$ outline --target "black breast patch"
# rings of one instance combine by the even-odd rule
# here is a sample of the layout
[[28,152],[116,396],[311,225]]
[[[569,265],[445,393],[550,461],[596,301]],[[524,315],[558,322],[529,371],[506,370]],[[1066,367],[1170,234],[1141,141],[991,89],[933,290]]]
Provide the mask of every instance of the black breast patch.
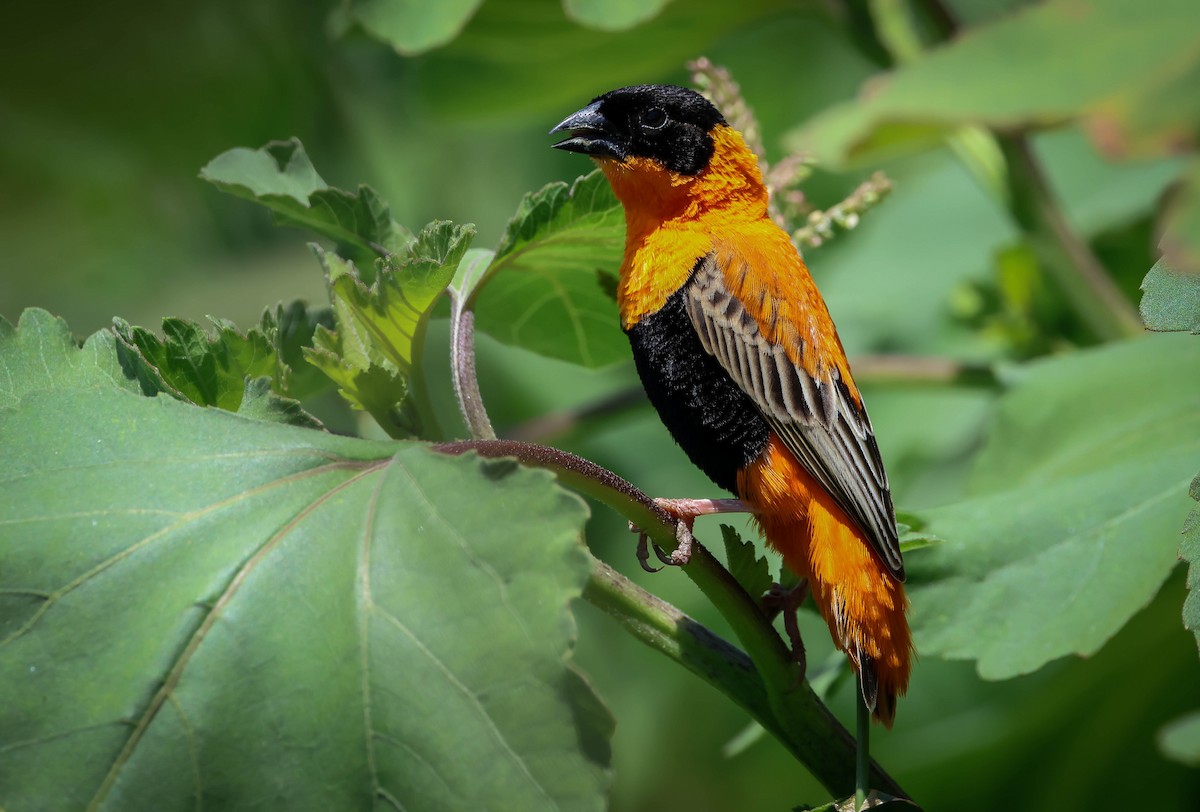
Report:
[[723,489],[736,493],[737,471],[761,455],[769,440],[770,428],[754,402],[703,347],[685,308],[686,285],[671,296],[660,310],[644,317],[627,331],[638,371],[648,396],[670,433],[694,464]]

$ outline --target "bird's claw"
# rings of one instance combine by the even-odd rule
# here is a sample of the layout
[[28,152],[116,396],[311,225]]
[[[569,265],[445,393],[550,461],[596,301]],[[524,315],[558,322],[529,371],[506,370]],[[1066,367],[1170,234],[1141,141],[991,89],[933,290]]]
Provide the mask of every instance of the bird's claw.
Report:
[[681,566],[687,564],[690,560],[692,553],[694,539],[687,521],[683,519],[679,519],[676,526],[676,534],[677,546],[668,556],[657,543],[650,540],[647,534],[633,523],[629,524],[630,531],[638,533],[637,557],[639,564],[643,570],[652,573],[660,571],[663,567],[654,567],[649,564],[651,548],[660,562],[665,566]]
[[777,583],[773,584],[762,600],[764,610],[771,619],[778,613],[783,613],[784,629],[791,645],[791,658],[798,666],[797,676],[792,688],[796,688],[803,681],[807,668],[806,652],[798,624],[798,611],[808,594],[808,582],[802,579],[796,586],[789,588]]
[[657,543],[650,541],[648,535],[630,521],[629,525],[630,531],[638,533],[637,557],[639,564],[644,571],[654,573],[661,571],[662,567],[654,567],[649,564],[651,546],[659,561],[666,565],[673,565],[672,559],[668,557]]

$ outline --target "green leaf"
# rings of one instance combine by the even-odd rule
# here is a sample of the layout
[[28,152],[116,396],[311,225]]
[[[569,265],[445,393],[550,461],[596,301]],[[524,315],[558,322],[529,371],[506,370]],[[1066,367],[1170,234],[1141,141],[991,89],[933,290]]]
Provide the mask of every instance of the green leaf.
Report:
[[1160,729],[1158,737],[1159,748],[1165,756],[1191,767],[1200,767],[1200,711],[1196,711],[1178,718]]
[[563,0],[563,7],[568,17],[579,24],[603,31],[620,31],[632,28],[657,16],[670,0]]
[[603,175],[598,170],[576,180],[570,187],[559,181],[525,197],[507,227],[490,267],[475,288],[477,327],[501,341],[550,357],[592,367],[614,363],[628,355],[628,345],[619,328],[616,308],[601,283],[599,274],[613,272],[620,266],[625,234],[623,212]]
[[413,56],[446,44],[454,39],[465,26],[482,4],[482,0],[440,0],[436,2],[412,2],[408,0],[351,0],[345,12],[349,19],[357,23],[371,36],[389,45],[401,56]]
[[140,387],[137,381],[129,377],[118,359],[115,336],[106,330],[94,334],[80,347],[64,321],[41,309],[32,308],[23,312],[16,329],[5,319],[0,316],[0,409],[12,408],[32,392],[52,386],[80,389],[106,387],[115,387],[133,393],[140,393]]
[[897,510],[897,519],[898,541],[901,552],[906,555],[913,551],[938,544],[944,543],[944,539],[928,531],[927,527],[928,523],[924,518],[910,512]]
[[1200,6],[1188,0],[1163,0],[1151,16],[1124,0],[1053,0],[1027,8],[977,29],[864,86],[860,99],[836,106],[813,120],[799,136],[799,145],[812,150],[825,162],[840,163],[870,155],[873,161],[888,151],[931,143],[963,124],[982,124],[1006,130],[1052,126],[1083,116],[1102,116],[1095,130],[1111,132],[1113,119],[1123,122],[1122,109],[1133,109],[1126,103],[1184,75],[1200,61],[1200,52],[1194,32],[1200,24]]
[[168,398],[144,398],[120,372],[113,334],[103,331],[79,349],[61,322],[32,311],[16,330],[0,325],[0,436],[6,467],[0,522],[0,799],[6,809],[55,808],[140,809],[227,808],[354,809],[377,805],[409,809],[601,809],[607,782],[611,721],[568,659],[575,635],[567,604],[581,594],[590,566],[579,539],[588,509],[546,474],[503,461],[443,457],[417,444],[377,443],[240,417]]
[[117,337],[118,355],[127,374],[140,382],[144,395],[164,392],[192,403],[310,427],[320,427],[320,423],[301,408],[298,402],[283,395],[291,369],[282,359],[280,320],[292,328],[296,319],[302,320],[308,329],[307,310],[293,308],[264,313],[264,326],[241,334],[229,322],[213,319],[217,331],[212,336],[194,322],[171,318],[163,320],[163,339],[143,328],[130,325],[122,319],[114,319],[113,330]]
[[[1180,558],[1189,565],[1187,580],[1188,593],[1183,608],[1183,619],[1184,627],[1196,636],[1200,648],[1200,506],[1193,506],[1184,524],[1183,533],[1184,537],[1180,547]],[[1189,494],[1194,501],[1200,502],[1200,474],[1191,483]]]
[[722,524],[721,530],[727,558],[727,564],[729,571],[749,595],[756,598],[763,595],[769,591],[773,583],[768,561],[765,556],[755,556],[756,550],[753,543],[742,539],[734,527]]
[[925,656],[975,660],[983,678],[1001,679],[1032,672],[1051,660],[1073,653],[1084,656],[1094,653],[1154,596],[1177,561],[1178,532],[1187,510],[1186,490],[1200,457],[1200,377],[1191,373],[1200,366],[1200,344],[1185,336],[1152,336],[1035,362],[1024,369],[1012,391],[1002,398],[985,447],[979,454],[969,484],[971,499],[926,512],[930,529],[946,541],[910,557],[908,566],[917,649]]
[[1141,318],[1149,329],[1157,331],[1189,331],[1195,334],[1200,333],[1200,273],[1187,273],[1176,270],[1161,259],[1150,270],[1141,285],[1143,296],[1140,305]]
[[342,251],[361,266],[369,268],[376,258],[400,251],[411,241],[412,235],[391,218],[389,205],[372,189],[364,184],[354,193],[328,186],[316,171],[299,140],[294,138],[287,141],[274,141],[259,149],[234,148],[216,157],[200,171],[200,176],[225,192],[260,203],[270,209],[277,223],[308,229],[337,243]]
[[305,350],[305,357],[337,384],[341,393],[354,407],[368,411],[393,437],[421,433],[416,413],[404,406],[414,362],[432,306],[451,281],[474,236],[474,226],[435,221],[426,226],[411,244],[382,263],[372,284],[365,283],[354,264],[313,245],[326,274],[336,331],[319,328],[314,338],[315,348]]

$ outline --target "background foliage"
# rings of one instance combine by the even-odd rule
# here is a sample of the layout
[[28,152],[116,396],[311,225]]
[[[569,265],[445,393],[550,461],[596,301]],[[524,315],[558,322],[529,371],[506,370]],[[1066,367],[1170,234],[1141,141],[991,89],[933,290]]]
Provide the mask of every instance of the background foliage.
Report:
[[[180,695],[160,723],[187,726],[186,703],[317,725],[330,752],[345,760],[362,725],[329,726],[360,686],[327,655],[293,647],[313,622],[372,645],[371,675],[407,640],[439,635],[433,605],[488,616],[512,577],[532,579],[510,593],[559,605],[580,592],[586,572],[571,540],[585,514],[541,475],[358,440],[255,425],[214,411],[192,424],[174,399],[120,401],[131,392],[162,392],[278,423],[312,423],[381,440],[381,429],[331,395],[305,354],[393,434],[436,421],[448,436],[464,436],[450,388],[444,303],[420,347],[402,330],[356,355],[347,340],[405,320],[370,264],[378,245],[396,253],[400,283],[430,301],[462,259],[478,273],[479,374],[492,418],[503,435],[540,438],[598,461],[654,495],[709,495],[714,488],[685,461],[641,399],[602,282],[621,229],[598,178],[530,193],[588,170],[578,158],[549,150],[545,130],[602,90],[638,81],[688,82],[683,63],[703,53],[731,69],[759,120],[770,160],[803,146],[823,162],[802,188],[817,207],[832,206],[877,167],[887,170],[896,190],[851,233],[805,252],[860,374],[900,504],[946,541],[909,555],[919,662],[893,732],[875,735],[873,753],[926,809],[1196,808],[1200,801],[1196,601],[1176,554],[1195,562],[1197,522],[1186,493],[1200,465],[1200,348],[1191,335],[1125,337],[1148,269],[1142,314],[1152,326],[1197,331],[1199,22],[1193,2],[951,0],[945,4],[531,0],[410,4],[371,0],[341,5],[215,2],[188,8],[131,1],[122,10],[23,6],[0,51],[0,313],[14,323],[25,305],[46,306],[80,336],[128,320],[76,351],[59,324],[38,316],[0,335],[6,352],[3,580],[39,594],[0,593],[0,636],[52,660],[82,656],[119,682],[131,662],[153,671],[185,637],[186,623],[122,636],[123,616],[62,615],[57,638],[24,634],[45,593],[67,608],[76,582],[54,583],[25,526],[49,494],[89,493],[96,511],[136,502],[111,479],[43,464],[86,447],[94,465],[142,465],[165,449],[138,446],[137,420],[179,427],[171,464],[137,474],[183,501],[161,516],[114,516],[113,538],[168,534],[181,582],[159,584],[183,608],[204,603],[218,581],[252,562],[254,533],[232,506],[212,519],[240,530],[198,562],[176,525],[236,488],[280,487],[273,511],[311,503],[311,523],[272,542],[295,562],[276,585],[247,582],[230,600],[228,618],[278,617],[278,589],[321,598],[273,627],[247,620],[205,651],[224,667],[258,651],[247,685]],[[559,726],[507,737],[523,756],[562,742],[571,726],[597,734],[573,764],[533,768],[563,777],[557,791],[593,803],[606,780],[608,719],[579,679],[555,671],[576,634],[575,657],[613,716],[611,809],[786,809],[827,795],[774,739],[747,734],[745,713],[577,600],[576,623],[530,633],[522,606],[488,633],[524,646],[538,678],[514,688],[500,672],[477,674],[481,687],[424,698],[469,722],[476,702],[538,704]],[[473,571],[477,606],[393,580],[414,566],[375,559],[385,582],[353,558],[414,512],[455,513],[396,484],[405,471],[444,488],[475,489],[496,527],[542,515],[556,552],[497,537],[495,550],[468,551],[483,513],[439,526],[420,562],[430,582]],[[64,779],[17,743],[46,735],[52,717],[34,714],[0,744],[0,806],[37,809],[37,795],[10,795],[19,775],[41,774],[39,789],[86,801],[106,771],[55,750]],[[679,572],[638,573],[622,517],[597,508],[585,529],[591,551],[728,638],[732,632]],[[1110,276],[1126,311],[1076,280],[1032,180],[1002,171],[1028,158],[1043,170],[1056,210]],[[280,668],[328,668],[329,698],[287,697],[266,651],[291,659]],[[894,375],[871,360],[882,354],[950,359],[950,376]],[[60,707],[88,737],[127,735],[101,724],[129,697],[100,696],[87,719]],[[243,773],[233,741],[221,777],[265,803],[282,791]],[[396,410],[395,388],[412,370],[421,356],[428,401]],[[268,202],[278,222],[312,229],[325,240],[317,262],[298,233],[217,189]],[[307,561],[306,532],[344,535],[346,557]],[[260,325],[263,307],[327,300],[322,265],[344,305],[334,315],[285,306]],[[66,697],[73,685],[34,683],[22,653],[0,681]],[[253,466],[224,468],[202,452],[212,442],[242,444]],[[128,571],[109,583],[75,560],[77,576],[121,596],[148,580]],[[385,735],[452,765],[455,742],[415,741],[389,729]],[[411,786],[423,778],[382,762],[344,767]],[[804,616],[810,663],[827,659],[827,632]],[[86,534],[87,504],[41,539]],[[843,719],[853,718],[851,691],[833,686],[828,701]],[[311,743],[314,731],[291,727],[280,738],[282,766],[291,743]],[[370,628],[354,628],[349,600],[369,602]],[[211,316],[223,319],[206,337],[185,322]],[[468,652],[444,651],[441,662],[476,667]],[[553,233],[575,247],[562,253],[535,241]],[[485,729],[472,760],[496,760]],[[717,522],[700,522],[697,533],[717,547]],[[137,735],[192,741],[151,725]],[[363,524],[375,502],[396,512]]]

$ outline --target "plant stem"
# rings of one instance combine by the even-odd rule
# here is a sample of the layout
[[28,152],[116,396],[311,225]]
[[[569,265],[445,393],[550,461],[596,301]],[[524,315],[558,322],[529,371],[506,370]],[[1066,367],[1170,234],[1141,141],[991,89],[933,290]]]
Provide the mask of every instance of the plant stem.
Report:
[[[773,719],[764,686],[756,668],[748,656],[672,605],[643,589],[600,560],[593,558],[591,576],[582,595],[587,601],[611,616],[635,638],[681,665],[717,688],[756,719]],[[782,740],[783,733],[773,728],[772,733]]]
[[863,809],[868,794],[870,790],[869,769],[870,757],[869,759],[870,712],[861,691],[856,689],[856,714],[857,742],[856,767],[855,810]]
[[1142,334],[1144,330],[1137,311],[1117,286],[1086,243],[1072,229],[1058,205],[1027,139],[1021,135],[1003,135],[998,139],[1007,163],[1010,212],[1027,239],[1044,268],[1052,275],[1075,310],[1098,338],[1108,340]]
[[450,345],[452,378],[455,392],[462,415],[473,437],[477,439],[495,439],[496,435],[483,403],[478,384],[474,350],[474,314],[469,302],[450,288],[450,295],[452,312]]
[[[1024,134],[990,132],[980,127],[959,128],[946,139],[949,146],[983,185],[1006,209],[1034,251],[1042,267],[1052,276],[1073,308],[1096,337],[1107,341],[1144,333],[1139,315],[1088,246],[1067,221]],[[904,0],[869,0],[870,18],[874,27],[874,40],[888,52],[896,65],[918,58],[924,47]],[[959,26],[951,10],[939,0],[920,0],[920,5],[944,39],[958,34]]]
[[[645,601],[639,598],[644,593],[610,568],[594,571],[584,596],[614,616],[637,638],[684,665],[737,702],[791,751],[834,796],[843,796],[853,791],[856,771],[855,741],[799,676],[786,647],[758,605],[702,544],[695,542],[691,562],[681,568],[729,622],[756,666],[760,688],[749,688],[745,673],[732,667],[728,643],[710,644],[717,637],[710,632],[697,633],[694,627],[687,633],[693,641],[708,641],[702,646],[685,646],[669,639],[682,633],[664,636],[663,627],[673,618],[685,617],[673,608],[664,615],[661,600]],[[524,463],[553,470],[565,484],[615,509],[653,539],[668,547],[675,545],[678,520],[629,482],[588,460],[550,447],[505,440],[438,443],[433,449],[453,455],[473,451],[487,457],[513,457]],[[899,797],[906,795],[896,782],[873,761],[869,780],[874,787]]]
[[943,386],[993,388],[999,387],[996,375],[991,365],[970,363],[949,358],[932,356],[884,355],[864,355],[855,358],[850,362],[855,381],[860,385],[891,386],[916,386],[920,387]]

